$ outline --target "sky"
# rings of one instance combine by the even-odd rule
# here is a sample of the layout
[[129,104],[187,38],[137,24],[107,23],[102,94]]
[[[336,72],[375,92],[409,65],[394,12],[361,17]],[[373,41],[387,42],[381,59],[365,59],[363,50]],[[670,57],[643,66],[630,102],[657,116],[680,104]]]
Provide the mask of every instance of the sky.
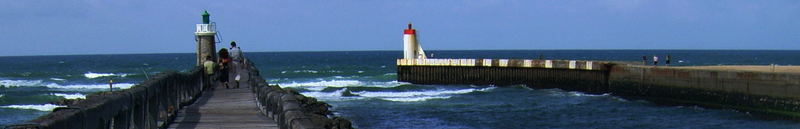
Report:
[[217,24],[222,43],[217,46],[228,46],[228,42],[234,40],[247,52],[298,51],[402,50],[402,31],[410,21],[417,30],[422,47],[427,50],[498,50],[583,49],[721,49],[800,50],[800,0],[727,0],[723,1],[709,0],[423,0],[290,0],[283,1],[265,0],[133,0],[0,0],[0,56],[41,55],[160,53],[192,53],[196,51],[194,32],[195,26],[201,22],[201,12],[206,9],[211,15],[211,20]]

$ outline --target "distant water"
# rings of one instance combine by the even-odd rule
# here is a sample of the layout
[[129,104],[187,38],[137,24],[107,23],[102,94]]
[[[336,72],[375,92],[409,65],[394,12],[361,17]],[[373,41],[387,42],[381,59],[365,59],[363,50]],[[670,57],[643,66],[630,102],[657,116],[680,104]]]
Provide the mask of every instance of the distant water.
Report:
[[[291,52],[245,53],[247,57],[255,61],[266,79],[271,83],[299,90],[303,94],[316,97],[333,105],[336,114],[351,119],[358,128],[570,128],[800,128],[800,122],[760,119],[741,112],[730,110],[709,109],[691,106],[662,106],[639,100],[629,100],[609,95],[597,95],[551,89],[532,89],[521,86],[500,87],[463,85],[416,85],[396,81],[395,59],[402,57],[401,51],[362,51],[358,52]],[[29,56],[25,57],[0,57],[0,93],[0,125],[21,122],[43,115],[59,105],[48,105],[47,102],[65,98],[80,98],[88,94],[107,90],[107,81],[112,78],[122,90],[142,81],[146,76],[169,70],[188,70],[194,66],[195,54],[142,54],[136,55]],[[496,58],[535,59],[541,56],[547,59],[638,61],[646,54],[650,59],[654,55],[661,56],[662,61],[667,54],[672,56],[674,65],[800,65],[800,51],[730,51],[708,50],[521,50],[517,51],[427,51],[437,58]]]

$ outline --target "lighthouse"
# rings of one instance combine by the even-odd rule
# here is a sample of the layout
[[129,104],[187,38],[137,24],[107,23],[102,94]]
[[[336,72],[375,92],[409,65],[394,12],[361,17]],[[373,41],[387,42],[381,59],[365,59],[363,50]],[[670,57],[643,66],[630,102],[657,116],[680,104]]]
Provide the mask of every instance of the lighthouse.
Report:
[[416,34],[416,30],[412,28],[412,24],[410,23],[409,22],[408,27],[408,28],[404,30],[403,41],[404,39],[404,59],[426,59],[426,56],[421,46],[418,42]]
[[216,43],[215,39],[216,31],[215,25],[210,20],[210,16],[207,11],[203,11],[202,15],[202,24],[196,24],[196,28],[195,37],[197,45],[197,54],[196,52],[197,60],[197,66],[201,66],[206,56],[211,56],[213,60],[216,60],[215,43]]

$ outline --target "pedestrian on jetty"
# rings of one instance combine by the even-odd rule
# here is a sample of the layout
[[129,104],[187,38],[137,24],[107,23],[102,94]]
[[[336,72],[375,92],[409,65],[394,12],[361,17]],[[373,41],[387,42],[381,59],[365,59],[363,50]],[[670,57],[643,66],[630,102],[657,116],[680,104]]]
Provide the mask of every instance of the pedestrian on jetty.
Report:
[[666,62],[666,66],[669,66],[670,65],[671,55],[668,54],[666,57],[665,64]]
[[[203,62],[204,72],[203,80],[205,85],[212,85],[212,82],[214,81],[211,81],[214,74],[216,70],[215,67],[216,64],[214,63],[213,58],[209,55],[208,54],[205,58],[205,61]],[[212,86],[206,86],[206,88],[215,88]]]
[[648,64],[647,57],[648,56],[642,56],[642,65],[647,65]]
[[235,82],[234,88],[239,88],[239,82],[241,78],[240,71],[238,71],[242,68],[243,60],[243,55],[241,50],[240,47],[238,47],[235,41],[232,41],[230,44],[231,46],[229,50],[230,55],[232,60],[231,65],[232,66],[231,69],[233,73]]
[[229,55],[228,51],[226,48],[222,48],[218,53],[219,57],[219,66],[220,66],[219,70],[218,79],[226,89],[229,89],[229,87],[228,83],[230,66],[231,59]]
[[654,66],[657,66],[658,64],[658,57],[654,55],[653,58],[653,62]]

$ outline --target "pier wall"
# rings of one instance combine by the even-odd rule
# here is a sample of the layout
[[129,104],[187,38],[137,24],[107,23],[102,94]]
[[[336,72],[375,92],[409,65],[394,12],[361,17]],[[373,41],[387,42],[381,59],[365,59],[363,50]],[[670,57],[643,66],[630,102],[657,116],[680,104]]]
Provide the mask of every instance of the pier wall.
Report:
[[729,108],[791,117],[796,118],[800,117],[800,75],[789,73],[756,72],[742,71],[729,71],[686,69],[663,67],[618,65],[613,67],[610,72],[609,83],[610,92],[616,95],[653,100],[657,102],[663,102],[689,104],[694,104],[712,107]]
[[650,100],[654,102],[668,104],[687,104],[721,108],[726,108],[768,114],[772,116],[783,116],[793,119],[800,118],[800,74],[790,73],[731,71],[693,69],[684,69],[673,67],[660,67],[633,65],[621,63],[582,61],[552,60],[461,59],[398,59],[398,81],[422,84],[501,85],[524,85],[534,88],[556,88],[573,91],[580,91],[590,93],[610,93],[614,95],[629,98]]
[[167,72],[158,74],[151,78],[129,89],[119,91],[107,92],[103,92],[89,95],[85,100],[79,100],[68,105],[68,107],[62,107],[54,109],[50,114],[36,118],[25,123],[7,126],[6,129],[106,129],[110,128],[117,129],[128,129],[132,128],[143,129],[159,128],[172,121],[181,105],[191,104],[200,95],[203,90],[202,79],[202,70],[198,68],[188,73]]
[[278,126],[283,129],[353,129],[352,124],[349,120],[339,117],[334,116],[330,109],[331,105],[311,97],[307,97],[296,91],[281,88],[277,85],[270,85],[259,75],[259,71],[251,64],[246,67],[251,67],[250,71],[246,71],[251,75],[250,81],[245,83],[250,83],[252,89],[256,96],[257,104],[261,112],[266,116],[278,122]]
[[398,59],[398,81],[409,82],[417,84],[453,84],[476,85],[496,85],[500,86],[511,85],[525,85],[537,88],[559,88],[567,90],[574,90],[595,93],[602,93],[608,91],[607,82],[608,66],[608,62],[577,61],[561,60],[529,60],[507,59],[418,59],[412,60]]

